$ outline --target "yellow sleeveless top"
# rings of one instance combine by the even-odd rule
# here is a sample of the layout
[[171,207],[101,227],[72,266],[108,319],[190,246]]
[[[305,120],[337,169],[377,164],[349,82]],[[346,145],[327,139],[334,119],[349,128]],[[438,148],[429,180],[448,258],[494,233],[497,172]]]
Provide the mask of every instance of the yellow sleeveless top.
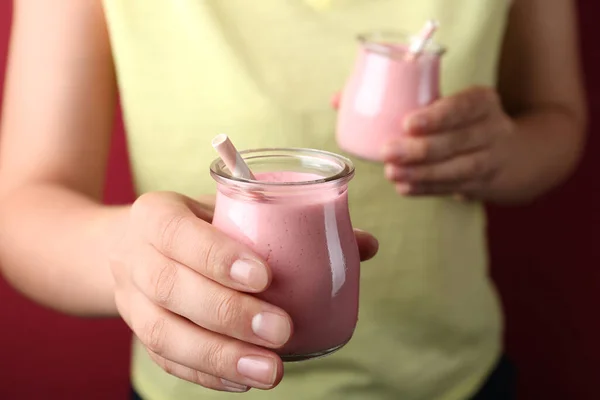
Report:
[[[442,92],[446,96],[476,84],[495,85],[501,43],[510,4],[504,0],[104,0],[121,92],[135,182],[138,193],[166,189],[192,196],[216,191],[207,170],[215,156],[209,142],[216,133],[228,132],[240,149],[274,146],[312,147],[339,152],[334,140],[335,112],[329,107],[329,97],[343,86],[356,56],[356,35],[365,31],[387,29],[418,31],[426,19],[434,17],[442,23],[437,39],[450,49],[443,61]],[[458,202],[448,198],[408,199],[399,197],[383,176],[383,166],[354,159],[357,173],[349,188],[353,225],[373,232],[380,240],[380,254],[362,267],[359,325],[351,342],[334,355],[309,362],[286,364],[284,381],[273,391],[251,390],[243,399],[464,400],[477,390],[500,356],[502,322],[496,294],[488,276],[485,214],[481,204]],[[135,388],[146,400],[233,399],[241,395],[214,392],[172,377],[155,365],[134,339],[132,377]]]

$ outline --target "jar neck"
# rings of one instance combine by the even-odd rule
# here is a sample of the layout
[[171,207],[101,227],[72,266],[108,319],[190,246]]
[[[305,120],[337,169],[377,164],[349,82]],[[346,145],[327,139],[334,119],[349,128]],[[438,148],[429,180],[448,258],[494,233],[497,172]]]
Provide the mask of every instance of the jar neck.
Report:
[[[376,31],[359,35],[357,39],[364,51],[374,53],[396,60],[405,60],[411,43],[417,36],[398,31]],[[439,59],[446,53],[446,48],[433,41],[429,41],[426,46],[421,57],[432,59]]]
[[350,160],[336,154],[319,150],[307,149],[295,149],[267,149],[249,150],[241,152],[242,157],[258,180],[251,180],[234,177],[220,159],[215,160],[211,166],[211,174],[217,183],[219,192],[228,196],[243,199],[259,199],[274,201],[293,201],[299,199],[305,200],[311,196],[319,198],[331,196],[338,196],[347,190],[348,183],[354,175],[354,167]]
[[262,185],[259,183],[242,186],[230,183],[219,183],[216,188],[220,194],[237,201],[280,204],[302,204],[321,203],[333,200],[347,193],[348,185],[348,179],[344,182],[335,182],[307,185],[300,187],[274,187],[270,185]]

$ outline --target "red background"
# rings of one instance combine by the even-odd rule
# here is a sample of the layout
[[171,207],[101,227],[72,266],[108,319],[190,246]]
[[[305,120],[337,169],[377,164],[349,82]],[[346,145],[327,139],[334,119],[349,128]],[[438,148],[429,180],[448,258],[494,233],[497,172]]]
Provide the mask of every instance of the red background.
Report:
[[[594,134],[600,127],[596,120],[592,118],[587,154],[577,175],[560,190],[531,206],[508,209],[492,209],[490,224],[493,275],[500,289],[507,314],[507,349],[520,370],[519,399],[534,400],[575,400],[600,398],[600,391],[597,380],[600,376],[600,317],[597,311],[600,300],[600,259],[598,249],[600,245],[599,181],[594,174],[600,167],[599,141]],[[121,321],[83,320],[62,316],[35,305],[21,297],[0,280],[0,400],[55,399],[126,399],[128,388],[129,332]],[[593,0],[580,0],[583,53],[587,82],[590,114],[593,118],[600,109],[600,77],[590,72],[600,69],[600,62],[597,51],[596,16],[600,10],[600,4]],[[130,201],[133,197],[121,122],[117,121],[106,202],[117,203]],[[11,9],[11,1],[0,0],[0,86],[7,46]]]

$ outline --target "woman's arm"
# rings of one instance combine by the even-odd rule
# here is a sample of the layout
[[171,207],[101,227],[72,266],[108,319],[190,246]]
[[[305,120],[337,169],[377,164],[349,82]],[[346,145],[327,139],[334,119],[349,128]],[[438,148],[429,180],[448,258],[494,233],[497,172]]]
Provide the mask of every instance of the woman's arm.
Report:
[[107,263],[107,253],[112,240],[121,236],[129,207],[105,207],[100,204],[116,104],[117,92],[109,42],[100,0],[63,0],[56,2],[41,0],[16,0],[7,72],[0,141],[0,265],[5,276],[15,287],[42,304],[70,313],[98,315],[116,315],[112,278]]
[[508,29],[503,49],[498,93],[490,88],[472,88],[456,95],[441,99],[429,107],[415,112],[405,120],[405,137],[385,148],[386,176],[396,183],[397,190],[403,195],[439,195],[458,194],[477,199],[501,203],[518,203],[528,201],[548,191],[566,179],[576,166],[584,146],[586,123],[586,113],[578,50],[577,32],[574,1],[564,0],[515,0],[510,16]]
[[[175,284],[168,272],[173,270],[173,260],[167,263],[159,252],[173,249],[149,249],[148,237],[169,242],[177,235],[177,242],[185,254],[195,254],[192,265],[207,259],[212,261],[205,269],[216,269],[239,256],[234,250],[249,252],[244,246],[229,239],[201,220],[210,220],[215,196],[201,196],[199,202],[169,193],[154,193],[139,199],[133,206],[109,207],[100,204],[115,109],[117,92],[109,42],[100,0],[16,0],[0,141],[0,265],[5,276],[15,287],[34,300],[61,311],[81,315],[117,315],[115,296],[121,299],[121,311],[127,310],[126,322],[164,317],[164,310],[155,305],[151,313],[131,309],[131,302],[140,297],[142,289],[155,302],[154,294],[164,301],[164,287]],[[362,260],[372,258],[377,251],[377,241],[368,233],[356,232]],[[197,310],[196,304],[210,294],[192,292],[187,312]],[[197,242],[198,237],[217,237],[218,241]],[[180,263],[176,265],[183,275],[192,273]],[[123,237],[133,240],[137,247],[132,249]],[[244,308],[236,302],[229,301],[227,305]],[[175,289],[173,296],[185,296]],[[135,277],[131,276],[132,268],[137,271]],[[115,279],[120,282],[115,290]],[[131,266],[128,260],[138,263]]]
[[490,188],[502,197],[502,193],[519,193],[519,197],[527,199],[535,197],[562,182],[572,173],[581,157],[585,141],[587,117],[580,61],[576,9],[575,2],[567,0],[515,0],[510,17],[510,24],[506,37],[502,57],[499,90],[505,110],[515,119],[517,130],[511,149],[511,163],[498,178],[496,187]]

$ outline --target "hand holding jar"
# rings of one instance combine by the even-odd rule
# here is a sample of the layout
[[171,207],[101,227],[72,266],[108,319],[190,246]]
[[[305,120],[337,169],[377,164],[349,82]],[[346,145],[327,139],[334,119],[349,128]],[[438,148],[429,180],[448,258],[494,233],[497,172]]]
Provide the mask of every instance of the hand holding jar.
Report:
[[401,137],[403,120],[408,114],[433,102],[439,97],[439,82],[441,59],[445,49],[431,42],[430,37],[438,27],[432,22],[427,24],[422,33],[416,37],[396,32],[379,32],[359,36],[360,46],[358,56],[353,70],[341,95],[333,101],[334,107],[339,108],[336,135],[337,141],[340,148],[360,158],[377,162],[384,162],[383,150],[386,144]]
[[[305,358],[332,350],[342,345],[351,336],[355,322],[359,253],[362,260],[370,259],[377,252],[377,241],[369,234],[351,230],[343,201],[344,187],[352,175],[337,158],[328,155],[323,167],[332,175],[319,178],[319,183],[309,182],[287,185],[282,182],[267,184],[273,190],[260,195],[272,197],[269,203],[255,206],[253,197],[247,198],[237,184],[255,191],[261,183],[235,182],[218,163],[214,163],[212,172],[220,187],[215,214],[216,227],[210,224],[211,215],[202,204],[178,194],[157,192],[141,196],[132,207],[127,231],[114,250],[111,263],[115,284],[116,302],[120,313],[158,365],[171,374],[216,390],[239,392],[252,388],[269,389],[279,384],[283,374],[282,359]],[[286,207],[291,211],[286,220],[283,212]],[[320,229],[315,229],[317,219],[323,224]],[[298,239],[306,234],[306,243]],[[328,338],[320,335],[330,331]]]

